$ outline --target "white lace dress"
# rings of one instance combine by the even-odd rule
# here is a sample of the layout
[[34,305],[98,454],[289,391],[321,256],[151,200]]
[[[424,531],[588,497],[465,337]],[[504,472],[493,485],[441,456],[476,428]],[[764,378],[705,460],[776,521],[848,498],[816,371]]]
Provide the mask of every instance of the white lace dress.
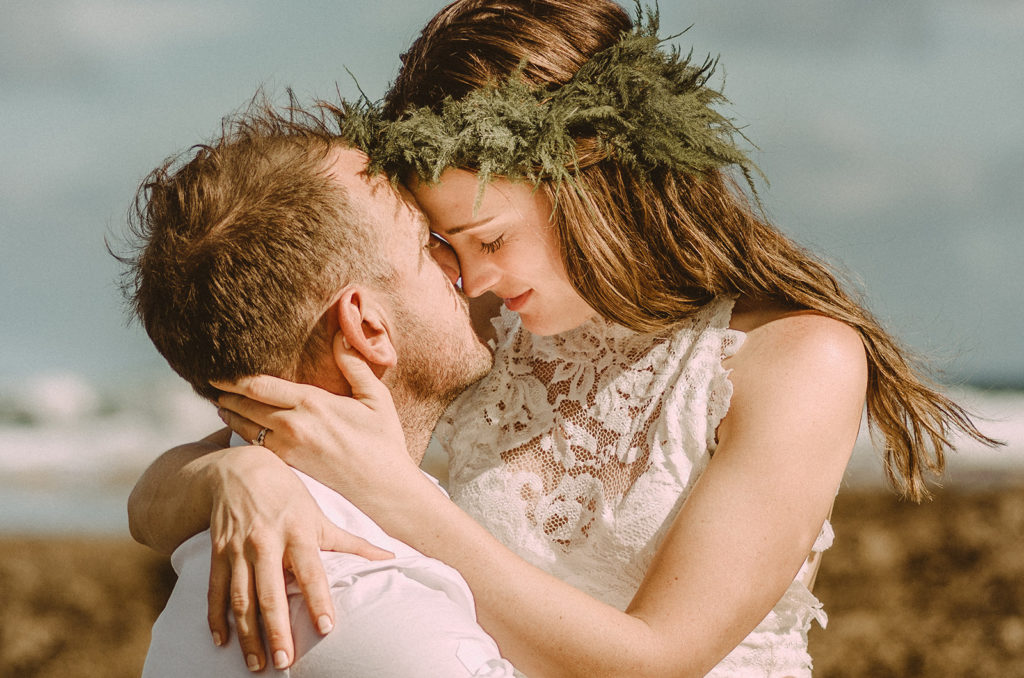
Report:
[[[714,452],[716,428],[728,410],[732,387],[721,361],[739,348],[745,335],[728,327],[733,300],[720,297],[685,322],[659,334],[640,334],[600,319],[554,337],[535,336],[522,328],[517,314],[506,311],[494,322],[498,330],[494,370],[452,403],[434,434],[449,454],[449,490],[453,500],[522,558],[608,604],[624,609],[632,599],[668,527]],[[708,675],[717,676],[810,676],[811,659],[807,653],[807,632],[814,618],[824,627],[827,620],[820,603],[802,582],[807,563],[779,602],[754,631]],[[820,552],[831,544],[831,527],[826,522],[814,548]]]

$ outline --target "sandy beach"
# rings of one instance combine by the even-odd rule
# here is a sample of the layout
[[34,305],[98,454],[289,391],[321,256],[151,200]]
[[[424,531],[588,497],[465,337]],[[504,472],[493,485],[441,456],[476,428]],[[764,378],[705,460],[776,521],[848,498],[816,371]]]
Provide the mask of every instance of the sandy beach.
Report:
[[1024,476],[1001,490],[940,491],[930,503],[919,505],[902,502],[883,492],[840,492],[833,517],[837,535],[834,547],[825,556],[815,590],[831,617],[827,630],[813,629],[809,641],[817,676],[927,677],[993,677],[1024,676]]
[[[828,630],[812,629],[811,644],[816,676],[943,677],[1024,675],[1024,475],[996,490],[941,490],[932,502],[920,506],[899,502],[893,495],[876,490],[847,490],[840,494],[834,515],[837,540],[825,557],[815,590],[830,615]],[[115,539],[5,537],[0,544],[0,676],[126,678],[139,675],[152,624],[174,580],[166,560],[127,540]]]
[[175,577],[167,560],[125,538],[19,538],[5,537],[0,544],[0,676],[71,678],[125,678],[139,675],[148,645],[151,625],[164,604]]

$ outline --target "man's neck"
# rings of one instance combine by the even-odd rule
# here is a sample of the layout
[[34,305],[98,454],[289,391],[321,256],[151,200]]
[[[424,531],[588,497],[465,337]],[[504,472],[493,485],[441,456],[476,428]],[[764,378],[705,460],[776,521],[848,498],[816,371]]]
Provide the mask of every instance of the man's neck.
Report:
[[421,463],[436,424],[446,407],[446,403],[435,401],[426,402],[421,399],[417,399],[403,389],[393,387],[392,394],[398,416],[405,435],[407,448],[411,458],[417,465]]
[[[421,463],[438,420],[450,401],[436,398],[425,398],[420,394],[396,380],[385,376],[384,382],[389,388],[404,434],[409,455],[417,465]],[[311,383],[338,395],[351,393],[348,383],[336,368],[327,368]]]

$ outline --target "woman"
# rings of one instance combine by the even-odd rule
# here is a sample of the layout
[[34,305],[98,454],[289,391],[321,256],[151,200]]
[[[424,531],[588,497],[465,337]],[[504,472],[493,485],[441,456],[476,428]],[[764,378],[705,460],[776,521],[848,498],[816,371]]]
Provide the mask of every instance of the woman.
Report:
[[[495,324],[495,370],[453,404],[436,432],[449,451],[453,505],[438,496],[409,461],[401,439],[356,446],[394,417],[381,386],[350,354],[345,362],[357,399],[341,399],[264,376],[222,387],[228,424],[345,495],[393,535],[460,570],[476,597],[480,621],[512,662],[529,675],[810,675],[805,637],[812,618],[825,619],[809,590],[817,553],[829,543],[828,514],[856,437],[862,406],[886,442],[889,477],[912,499],[925,496],[924,472],[940,472],[952,428],[984,439],[958,407],[922,384],[892,340],[823,267],[763,220],[725,174],[731,165],[749,179],[751,165],[731,141],[735,130],[709,107],[721,97],[705,85],[709,70],[658,48],[654,20],[633,30],[628,14],[608,0],[458,0],[435,16],[408,54],[380,121],[370,110],[346,109],[341,120],[348,137],[362,140],[376,165],[406,180],[435,230],[457,253],[464,289],[471,298],[493,291],[507,307]],[[387,478],[375,475],[382,454],[389,459]],[[322,418],[301,406],[315,400]]]

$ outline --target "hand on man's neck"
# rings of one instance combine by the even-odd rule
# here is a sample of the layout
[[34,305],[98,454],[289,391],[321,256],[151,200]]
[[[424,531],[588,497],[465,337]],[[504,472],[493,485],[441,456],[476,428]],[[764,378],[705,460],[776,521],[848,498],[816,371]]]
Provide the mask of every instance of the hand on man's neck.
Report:
[[[413,461],[419,466],[425,453],[434,429],[447,404],[434,399],[423,399],[394,381],[393,375],[397,371],[393,368],[369,363],[374,373],[389,389],[405,436],[407,449]],[[310,384],[340,396],[351,397],[352,392],[351,386],[333,359],[326,355],[316,374],[309,380]]]

